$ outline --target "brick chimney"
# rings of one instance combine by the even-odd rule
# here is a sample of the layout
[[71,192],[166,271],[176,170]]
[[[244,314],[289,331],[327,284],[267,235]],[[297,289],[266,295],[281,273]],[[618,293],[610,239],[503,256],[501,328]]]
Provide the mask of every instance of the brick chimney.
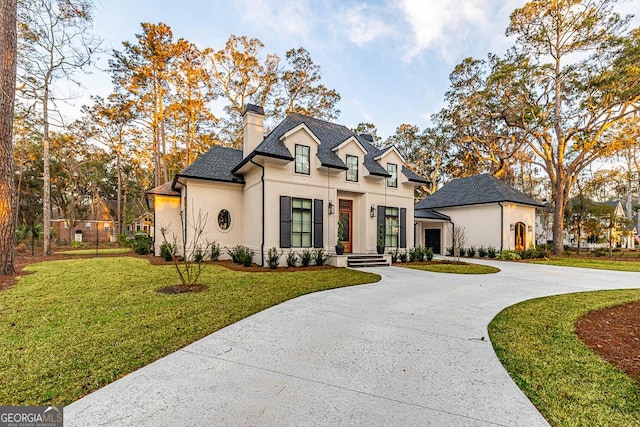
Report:
[[263,107],[252,104],[246,104],[243,114],[243,157],[247,157],[264,139],[264,111]]

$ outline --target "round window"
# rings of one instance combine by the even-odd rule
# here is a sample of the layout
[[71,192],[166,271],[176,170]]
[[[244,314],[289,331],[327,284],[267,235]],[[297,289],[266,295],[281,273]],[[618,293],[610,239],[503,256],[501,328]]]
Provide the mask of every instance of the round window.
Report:
[[229,229],[231,222],[231,217],[229,211],[225,209],[224,209],[219,212],[218,217],[218,223],[219,227],[221,230],[225,230]]

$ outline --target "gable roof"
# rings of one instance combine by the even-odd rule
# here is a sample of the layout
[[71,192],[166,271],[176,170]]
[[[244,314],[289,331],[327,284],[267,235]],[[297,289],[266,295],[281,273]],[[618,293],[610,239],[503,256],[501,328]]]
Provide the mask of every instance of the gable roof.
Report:
[[430,209],[416,209],[414,212],[414,218],[421,219],[425,219],[444,220],[449,221],[452,219],[448,216],[440,213]]
[[[232,172],[237,171],[254,157],[259,155],[289,160],[295,159],[280,138],[289,131],[303,124],[312,132],[319,141],[317,156],[323,166],[335,169],[348,170],[347,166],[333,150],[348,139],[353,137],[365,150],[364,165],[370,174],[387,178],[391,175],[374,159],[389,149],[381,150],[372,145],[367,139],[344,126],[295,113],[290,113],[256,148],[253,152],[239,162]],[[402,171],[410,181],[420,183],[428,183],[421,177],[403,166]]]
[[181,177],[194,178],[213,181],[244,184],[244,178],[240,175],[235,174],[231,171],[242,161],[243,151],[227,147],[219,146],[214,146],[201,156],[200,156],[191,164],[178,174],[174,180],[174,186],[176,178]]
[[492,175],[487,173],[464,178],[455,179],[446,184],[440,189],[430,196],[424,199],[415,206],[416,210],[421,209],[440,208],[472,205],[502,202],[509,202],[538,207],[542,205]]
[[149,190],[144,194],[149,195],[155,195],[176,196],[180,196],[180,192],[173,190],[172,187],[173,181],[169,181],[159,186]]

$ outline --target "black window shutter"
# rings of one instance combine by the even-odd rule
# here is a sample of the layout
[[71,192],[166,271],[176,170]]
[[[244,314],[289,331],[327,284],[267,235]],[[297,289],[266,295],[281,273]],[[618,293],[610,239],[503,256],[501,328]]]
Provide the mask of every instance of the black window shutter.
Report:
[[323,241],[323,200],[319,199],[314,199],[313,225],[314,239],[314,248],[324,248]]
[[385,222],[385,215],[386,207],[384,206],[378,205],[377,208],[377,226],[375,231],[376,241],[376,246],[378,243],[378,231],[382,226],[383,228],[383,232],[382,230],[383,238],[383,244],[384,246],[385,236],[386,230],[384,230]]
[[400,221],[399,240],[400,240],[399,245],[402,248],[406,248],[406,208],[400,208],[400,214],[399,223]]
[[291,197],[285,196],[280,196],[280,248],[291,248],[291,217],[292,213],[291,206]]

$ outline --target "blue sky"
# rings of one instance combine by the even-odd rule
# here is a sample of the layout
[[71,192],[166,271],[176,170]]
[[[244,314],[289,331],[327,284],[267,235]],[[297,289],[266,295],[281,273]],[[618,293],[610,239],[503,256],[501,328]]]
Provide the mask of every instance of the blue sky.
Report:
[[[338,106],[342,112],[337,122],[353,128],[360,122],[373,122],[384,139],[393,133],[399,124],[408,123],[424,128],[429,124],[429,117],[442,107],[444,93],[448,86],[448,77],[454,66],[467,56],[485,58],[488,52],[503,53],[515,40],[504,35],[512,10],[525,4],[525,0],[399,0],[395,1],[283,0],[172,0],[97,0],[94,27],[96,33],[104,39],[104,48],[121,49],[122,40],[134,40],[142,22],[164,22],[172,28],[175,39],[182,37],[202,47],[222,48],[230,34],[258,37],[265,45],[264,53],[277,53],[282,59],[287,49],[304,46],[323,71],[323,84],[340,92],[342,98]],[[85,93],[107,95],[110,89],[110,79],[106,73],[97,71],[91,76],[82,78]],[[622,0],[619,5],[620,12],[640,12],[640,0]],[[87,101],[84,96],[74,101],[75,109]],[[106,67],[106,59],[100,65]]]

